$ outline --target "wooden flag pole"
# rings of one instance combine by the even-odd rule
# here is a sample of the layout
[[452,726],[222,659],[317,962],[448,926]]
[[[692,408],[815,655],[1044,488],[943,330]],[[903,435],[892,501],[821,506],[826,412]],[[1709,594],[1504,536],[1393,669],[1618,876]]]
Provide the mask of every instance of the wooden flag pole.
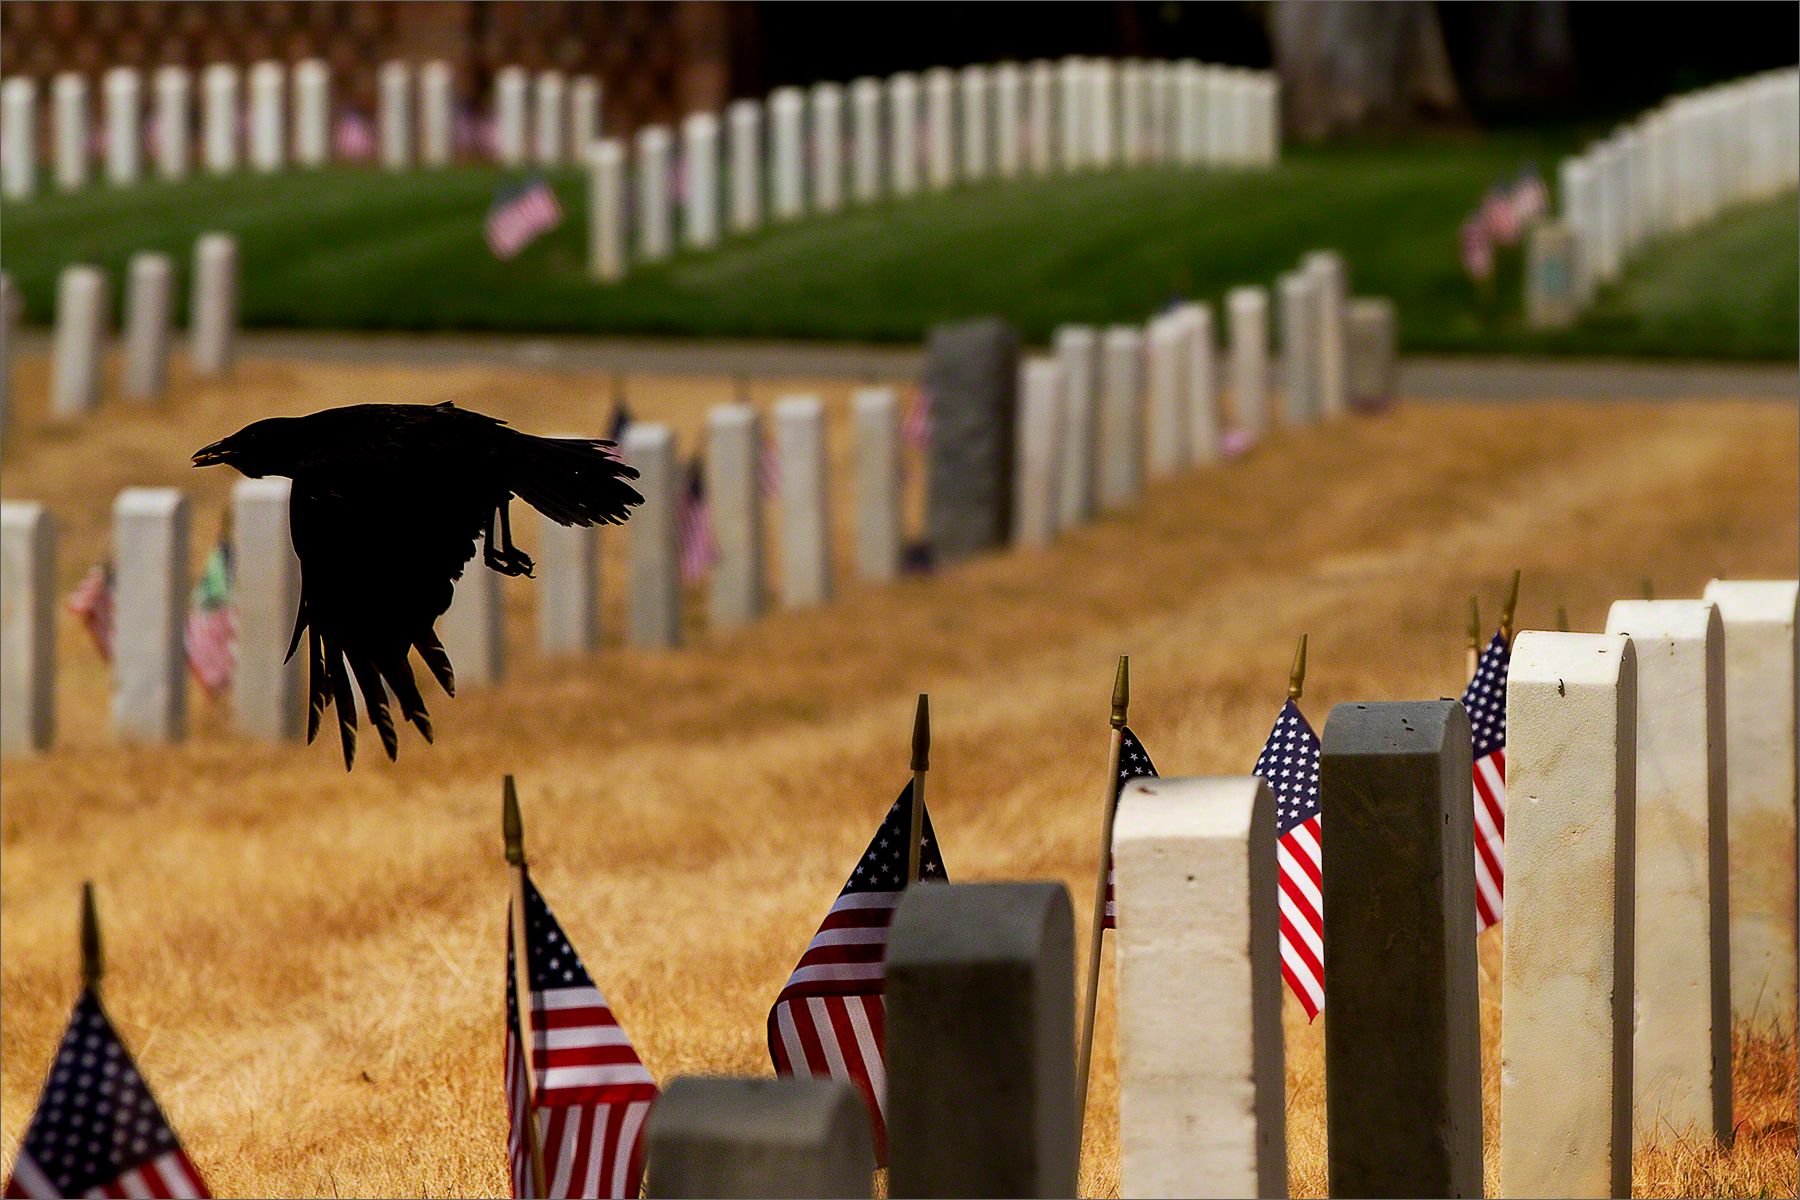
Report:
[[1307,668],[1308,635],[1302,634],[1298,643],[1295,657],[1291,669],[1287,695],[1289,700],[1297,702],[1302,697]]
[[1512,578],[1507,598],[1503,606],[1499,629],[1501,635],[1509,650],[1516,635],[1515,618],[1520,589],[1521,571],[1515,568]]
[[1471,595],[1469,602],[1469,611],[1466,635],[1466,659],[1465,682],[1474,677],[1477,669],[1482,643],[1482,630],[1477,597]]
[[514,982],[526,1095],[526,1135],[529,1151],[534,1197],[542,1197],[547,1193],[541,1136],[536,1116],[535,1042],[533,1026],[526,932],[526,863],[523,847],[522,822],[513,775],[504,776],[503,795],[503,839],[511,876],[511,906],[513,934]]
[[82,901],[80,931],[81,973],[83,988],[98,995],[104,970],[104,957],[98,922],[94,889],[91,881],[84,881],[82,888]]
[[925,785],[929,762],[930,738],[929,703],[928,694],[921,693],[918,697],[912,743],[911,769],[913,773],[908,850],[908,868],[907,881],[909,885],[919,881],[924,817]]
[[1111,725],[1103,802],[1101,839],[1087,969],[1087,979],[1078,1064],[1077,1119],[1084,1128],[1103,944],[1107,885],[1111,869],[1111,844],[1123,733],[1126,724],[1129,699],[1129,679],[1128,656],[1120,655],[1112,698]]

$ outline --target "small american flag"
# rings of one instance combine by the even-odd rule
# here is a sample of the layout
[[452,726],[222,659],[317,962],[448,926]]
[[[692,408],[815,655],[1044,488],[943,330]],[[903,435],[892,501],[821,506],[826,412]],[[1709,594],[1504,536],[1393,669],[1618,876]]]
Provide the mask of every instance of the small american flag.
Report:
[[[1122,732],[1118,773],[1113,792],[1113,803],[1116,807],[1122,787],[1133,778],[1145,777],[1156,778],[1158,773],[1145,748],[1127,726]],[[1115,875],[1108,846],[1109,855],[1103,928],[1117,928],[1114,894]]]
[[1319,788],[1320,741],[1292,698],[1284,704],[1252,772],[1266,781],[1274,794],[1276,805],[1281,960],[1283,976],[1311,1020],[1323,1007],[1323,930],[1321,812]]
[[1550,198],[1548,189],[1535,167],[1528,167],[1514,184],[1511,191],[1511,201],[1514,214],[1521,227],[1529,226],[1544,217],[1549,210]]
[[345,162],[367,162],[375,157],[377,150],[377,138],[373,122],[358,110],[347,110],[337,120],[333,134],[333,148],[335,159]]
[[554,192],[542,178],[535,178],[498,194],[489,208],[484,225],[484,236],[495,257],[503,261],[512,259],[539,237],[561,225],[563,215]]
[[155,1101],[130,1054],[107,1017],[95,991],[89,987],[78,1000],[3,1192],[8,1197],[206,1197],[210,1194]]
[[902,422],[902,437],[907,446],[916,450],[926,450],[930,447],[932,428],[932,404],[930,394],[924,387],[917,387],[912,391],[907,409]]
[[1516,207],[1513,187],[1509,184],[1501,184],[1491,188],[1485,197],[1480,208],[1479,218],[1491,239],[1498,245],[1509,246],[1517,242],[1523,222]]
[[1464,221],[1459,232],[1459,245],[1462,264],[1470,279],[1476,282],[1483,282],[1492,277],[1494,269],[1493,245],[1490,233],[1482,216],[1478,214]]
[[719,547],[705,490],[703,461],[697,455],[690,463],[686,488],[681,500],[678,525],[681,571],[684,582],[691,584],[702,581],[719,556]]
[[205,571],[193,591],[185,631],[185,645],[190,670],[208,695],[217,698],[229,690],[234,675],[237,631],[232,596],[234,579],[230,543],[222,539],[209,557]]
[[1497,631],[1478,659],[1475,673],[1461,698],[1469,717],[1472,730],[1477,933],[1502,920],[1503,911],[1504,874],[1506,701],[1510,654],[1509,639]]
[[114,609],[112,568],[109,561],[96,565],[84,576],[68,598],[67,605],[70,612],[77,617],[90,636],[102,658],[111,661],[112,655],[115,613]]
[[[863,1094],[870,1111],[879,1160],[885,1162],[885,1046],[884,961],[888,927],[906,881],[913,789],[910,782],[890,809],[768,1014],[768,1039],[775,1070],[783,1076],[803,1074],[847,1080]],[[946,882],[947,876],[927,809],[923,816],[919,867],[921,881]]]
[[528,877],[524,880],[527,964],[531,993],[535,1090],[526,1092],[516,991],[515,941],[511,914],[508,919],[504,1071],[509,1120],[508,1153],[513,1196],[533,1197],[531,1152],[526,1125],[528,1104],[535,1106],[545,1181],[544,1200],[638,1197],[642,1170],[642,1130],[658,1089],[552,913]]

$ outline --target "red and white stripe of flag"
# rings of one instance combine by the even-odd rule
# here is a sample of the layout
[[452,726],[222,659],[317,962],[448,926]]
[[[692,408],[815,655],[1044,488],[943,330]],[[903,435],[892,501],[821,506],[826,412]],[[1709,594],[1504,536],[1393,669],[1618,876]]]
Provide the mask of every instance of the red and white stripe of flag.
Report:
[[[125,1172],[112,1181],[89,1190],[86,1195],[93,1197],[122,1198],[129,1200],[203,1200],[211,1195],[184,1152],[178,1147]],[[33,1200],[52,1200],[64,1194],[42,1171],[28,1153],[21,1151],[15,1162],[6,1197],[27,1197]]]
[[1277,847],[1282,974],[1311,1021],[1323,1007],[1323,932],[1321,815],[1314,815],[1278,838]]
[[483,227],[488,245],[496,257],[504,261],[514,257],[539,236],[561,224],[562,212],[554,193],[547,185],[540,182],[490,213]]
[[1506,798],[1504,749],[1498,749],[1475,761],[1473,769],[1477,933],[1502,920],[1504,885],[1504,843]]
[[216,698],[229,691],[235,670],[237,630],[234,609],[226,605],[212,608],[197,608],[190,611],[185,630],[186,653],[190,669],[197,681],[210,696]]

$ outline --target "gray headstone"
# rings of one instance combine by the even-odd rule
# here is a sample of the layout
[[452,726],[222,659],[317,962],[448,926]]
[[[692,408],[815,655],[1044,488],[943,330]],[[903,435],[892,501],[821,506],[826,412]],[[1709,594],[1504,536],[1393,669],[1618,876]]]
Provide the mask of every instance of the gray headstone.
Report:
[[13,77],[0,84],[0,189],[9,200],[28,198],[36,189],[37,161],[37,86],[35,80]]
[[635,646],[649,648],[673,648],[681,641],[681,596],[679,571],[678,510],[680,484],[672,431],[664,425],[639,422],[628,425],[621,449],[623,459],[641,472],[636,486],[645,499],[626,525],[628,560],[628,641]]
[[108,291],[106,275],[94,266],[69,266],[62,271],[59,280],[53,362],[52,413],[58,420],[78,417],[92,411],[100,402],[103,374],[103,354],[108,325]]
[[1280,307],[1282,388],[1284,401],[1283,420],[1288,426],[1299,426],[1315,422],[1320,414],[1321,389],[1320,368],[1320,289],[1318,279],[1309,271],[1297,270],[1282,275],[1277,283]]
[[918,885],[907,889],[895,911],[887,948],[887,1019],[889,1190],[893,1196],[959,1196],[1064,1197],[1076,1195],[1079,1121],[1074,1110],[1074,962],[1072,909],[1067,889],[1058,882]]
[[931,541],[939,562],[950,562],[1006,544],[1011,524],[1019,341],[1016,331],[996,317],[934,327],[929,338],[923,382],[931,400],[932,428],[929,515]]
[[133,255],[129,265],[126,297],[124,393],[127,399],[145,401],[160,400],[166,391],[170,334],[173,314],[173,268],[168,255],[146,252]]
[[1058,519],[1059,527],[1069,528],[1093,516],[1100,358],[1098,333],[1092,326],[1059,326],[1055,334],[1055,350],[1062,367],[1064,411]]
[[1045,546],[1056,536],[1062,406],[1061,365],[1053,358],[1028,360],[1022,366],[1019,401],[1014,540],[1018,545]]
[[1323,899],[1330,923],[1325,952],[1328,1185],[1332,1197],[1481,1196],[1483,1184],[1478,1005],[1476,980],[1471,739],[1467,715],[1456,701],[1339,704],[1324,726],[1320,771],[1325,872]]
[[478,547],[475,557],[464,567],[461,578],[455,581],[451,605],[439,620],[436,627],[446,652],[450,657],[458,686],[497,684],[505,674],[505,615],[500,575],[483,564],[483,548]]
[[198,376],[217,377],[230,372],[235,356],[235,339],[238,320],[238,256],[236,239],[230,234],[210,233],[196,240],[194,254],[193,290],[190,317],[193,368]]
[[865,1197],[871,1194],[874,1159],[869,1112],[859,1093],[846,1081],[813,1077],[733,1078],[682,1076],[672,1081],[659,1097],[649,1119],[646,1193],[653,1198],[766,1197]]
[[1142,332],[1133,326],[1112,326],[1105,332],[1102,356],[1097,458],[1097,500],[1101,509],[1115,509],[1140,497],[1144,484],[1145,447],[1144,422],[1144,341]]
[[775,430],[781,477],[781,544],[782,604],[789,609],[824,604],[832,594],[832,570],[828,456],[825,415],[822,400],[811,396],[791,396],[778,401],[775,408]]
[[231,705],[239,728],[254,737],[272,740],[299,738],[303,727],[302,665],[306,654],[303,646],[290,658],[287,653],[298,607],[300,584],[299,562],[293,548],[289,523],[290,481],[283,478],[243,479],[234,484],[232,532],[237,641]]
[[420,158],[423,164],[429,166],[443,166],[451,162],[453,145],[453,78],[449,64],[438,59],[424,64],[419,73]]
[[168,488],[127,488],[119,494],[114,507],[113,550],[115,589],[113,722],[117,732],[126,739],[149,742],[181,741],[186,731],[186,661],[184,636],[188,602],[189,516],[187,501],[179,490]]
[[191,77],[185,68],[168,64],[158,69],[154,77],[155,107],[155,149],[159,174],[165,179],[179,179],[188,173],[191,156]]
[[141,170],[142,102],[142,78],[134,67],[115,67],[108,70],[103,79],[106,108],[105,118],[107,135],[105,154],[108,181],[115,185],[130,185],[138,180]]
[[1392,300],[1382,297],[1354,298],[1348,306],[1346,324],[1350,398],[1351,406],[1365,408],[1378,407],[1394,400],[1397,393],[1397,316]]
[[616,139],[604,139],[585,149],[589,195],[589,264],[592,274],[601,281],[610,282],[623,278],[628,271],[627,234],[627,171],[623,143]]
[[590,653],[599,647],[599,530],[594,526],[563,525],[544,517],[540,524],[539,578],[536,587],[539,604],[539,646],[546,655]]
[[747,405],[716,406],[709,412],[705,461],[706,487],[719,554],[711,573],[710,616],[714,627],[727,628],[752,622],[762,614],[765,603],[761,461],[763,450],[762,422],[755,409]]
[[56,592],[54,522],[42,504],[10,501],[0,504],[0,753],[6,756],[48,748],[54,737],[55,628]]
[[902,476],[899,399],[893,388],[864,388],[853,394],[856,452],[857,558],[862,579],[879,582],[891,580],[899,574],[903,549]]
[[1562,328],[1574,323],[1578,310],[1578,242],[1573,229],[1563,221],[1548,221],[1535,224],[1528,233],[1527,298],[1526,304],[1528,323],[1534,328]]

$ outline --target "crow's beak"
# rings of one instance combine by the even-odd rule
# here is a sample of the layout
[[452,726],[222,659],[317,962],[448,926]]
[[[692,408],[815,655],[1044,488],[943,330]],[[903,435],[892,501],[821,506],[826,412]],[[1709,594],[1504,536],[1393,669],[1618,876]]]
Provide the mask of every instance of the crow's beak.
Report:
[[222,440],[209,445],[198,450],[192,457],[192,466],[199,467],[215,465],[227,462],[227,454],[223,448],[224,444]]

